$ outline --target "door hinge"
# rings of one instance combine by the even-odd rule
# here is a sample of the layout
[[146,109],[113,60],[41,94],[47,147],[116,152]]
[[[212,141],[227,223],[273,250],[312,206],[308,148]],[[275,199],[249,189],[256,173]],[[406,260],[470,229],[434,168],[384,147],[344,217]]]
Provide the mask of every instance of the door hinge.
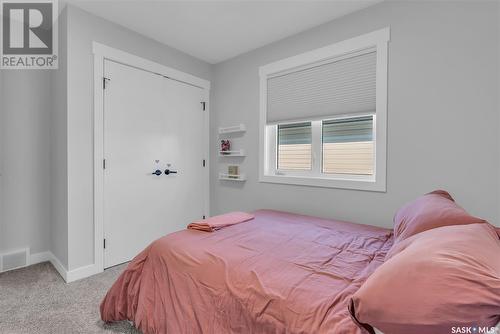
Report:
[[106,239],[103,239],[103,246],[105,250],[106,248]]
[[106,83],[110,81],[111,79],[104,77],[103,78],[103,89],[106,89]]
[[207,166],[206,165],[206,161],[204,158],[202,162],[203,167]]
[[106,169],[106,161],[107,160],[103,159],[103,169]]
[[202,105],[202,110],[205,111],[206,109],[206,102],[200,102]]

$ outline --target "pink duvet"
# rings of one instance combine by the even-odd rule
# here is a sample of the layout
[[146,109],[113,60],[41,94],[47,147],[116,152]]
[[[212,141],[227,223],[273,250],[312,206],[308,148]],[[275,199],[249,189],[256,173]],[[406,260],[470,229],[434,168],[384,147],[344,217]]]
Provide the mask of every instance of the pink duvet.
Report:
[[145,333],[337,333],[361,333],[349,316],[347,304],[351,296],[383,261],[386,254],[392,244],[391,230],[362,225],[265,210],[254,212],[256,218],[248,222],[226,227],[213,233],[190,230],[185,230],[168,235],[154,242],[134,259],[108,292],[101,305],[101,316],[104,321],[130,320]]

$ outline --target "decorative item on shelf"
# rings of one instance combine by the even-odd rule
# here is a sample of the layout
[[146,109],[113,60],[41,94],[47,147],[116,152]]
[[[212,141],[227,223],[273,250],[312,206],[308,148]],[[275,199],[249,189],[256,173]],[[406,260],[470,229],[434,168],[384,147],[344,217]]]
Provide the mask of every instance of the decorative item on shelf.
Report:
[[231,178],[238,179],[239,177],[239,166],[235,165],[229,165],[228,168],[228,177]]
[[221,148],[220,153],[223,154],[230,154],[230,149],[231,145],[229,140],[225,139],[221,140]]

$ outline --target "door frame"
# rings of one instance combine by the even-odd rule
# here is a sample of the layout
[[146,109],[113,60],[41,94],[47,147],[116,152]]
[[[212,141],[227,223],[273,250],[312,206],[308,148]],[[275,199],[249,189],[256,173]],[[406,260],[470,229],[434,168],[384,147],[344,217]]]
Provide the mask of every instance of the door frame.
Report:
[[204,209],[205,215],[210,216],[209,187],[210,166],[209,113],[210,81],[186,73],[140,57],[124,51],[110,47],[100,43],[93,41],[94,71],[94,111],[93,115],[94,131],[94,204],[94,265],[97,273],[103,272],[104,268],[104,175],[103,161],[104,157],[104,91],[103,87],[104,81],[104,61],[109,60],[133,67],[201,88],[204,92],[205,111],[203,111],[204,119],[205,157],[205,170],[204,181],[205,185],[204,198]]

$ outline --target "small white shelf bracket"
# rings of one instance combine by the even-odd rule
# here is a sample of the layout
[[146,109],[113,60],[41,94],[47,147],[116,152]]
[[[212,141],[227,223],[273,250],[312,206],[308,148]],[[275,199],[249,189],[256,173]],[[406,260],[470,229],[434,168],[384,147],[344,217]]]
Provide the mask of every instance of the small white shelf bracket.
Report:
[[245,174],[233,175],[232,175],[225,173],[219,173],[219,180],[228,181],[238,181],[243,182],[241,181],[246,181],[246,177]]
[[220,127],[219,129],[219,133],[220,135],[225,134],[237,133],[246,131],[246,128],[244,124],[238,124],[240,125],[225,127]]
[[239,150],[221,151],[219,151],[219,156],[224,157],[246,157],[244,148]]

